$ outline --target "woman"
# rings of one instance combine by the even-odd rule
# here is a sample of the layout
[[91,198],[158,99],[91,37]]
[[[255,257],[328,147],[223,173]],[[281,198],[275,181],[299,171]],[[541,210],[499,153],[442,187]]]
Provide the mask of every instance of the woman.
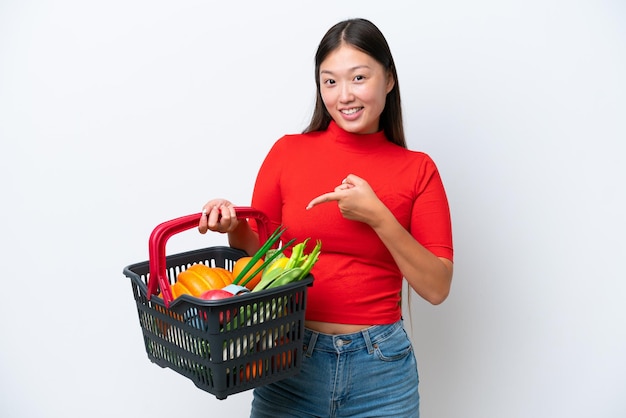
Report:
[[[407,150],[403,130],[399,87],[395,65],[385,38],[375,25],[364,19],[351,19],[336,24],[323,37],[315,58],[317,93],[316,106],[309,127],[301,134],[284,136],[276,142],[266,157],[258,173],[251,205],[268,215],[273,224],[288,227],[282,239],[322,240],[322,255],[312,271],[315,281],[308,293],[302,366],[299,375],[255,389],[251,417],[419,417],[418,371],[411,344],[404,330],[401,317],[402,278],[423,298],[433,304],[444,302],[450,290],[453,266],[451,223],[446,195],[435,164],[426,154]],[[199,226],[201,234],[209,230],[228,233],[230,245],[254,254],[260,245],[253,223],[237,219],[233,204],[226,199],[214,199],[205,204]]]

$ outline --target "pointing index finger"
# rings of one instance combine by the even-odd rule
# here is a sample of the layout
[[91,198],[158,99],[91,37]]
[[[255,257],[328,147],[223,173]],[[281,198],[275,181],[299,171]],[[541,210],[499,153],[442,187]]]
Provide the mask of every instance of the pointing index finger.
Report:
[[335,201],[339,200],[336,192],[330,192],[323,194],[315,198],[307,205],[306,210],[310,209],[319,204],[324,203],[331,201]]

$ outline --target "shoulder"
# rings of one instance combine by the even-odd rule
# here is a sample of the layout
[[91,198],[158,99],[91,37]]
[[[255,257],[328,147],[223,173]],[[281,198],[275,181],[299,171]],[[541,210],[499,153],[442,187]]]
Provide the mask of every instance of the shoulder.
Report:
[[436,165],[433,159],[427,152],[421,151],[404,148],[395,144],[390,143],[390,147],[394,150],[392,153],[395,154],[396,158],[402,158],[414,165],[419,166],[425,167],[429,167],[436,170]]
[[432,180],[440,177],[439,170],[433,158],[426,152],[407,149],[401,147],[397,147],[402,150],[397,152],[402,156],[394,158],[398,166],[402,168],[405,178],[408,182],[413,184],[419,189],[421,189]]
[[435,166],[435,163],[431,156],[425,152],[421,151],[407,150],[413,159],[423,164],[434,166]]
[[418,151],[411,151],[412,155],[416,162],[419,167],[419,173],[424,177],[429,177],[433,175],[438,175],[439,173],[438,167],[433,159],[430,155],[424,152]]
[[[286,134],[281,137],[273,144],[272,148],[272,152],[293,152],[311,146],[316,140],[320,136],[320,132],[312,132],[310,133]],[[319,141],[315,144],[319,145]]]

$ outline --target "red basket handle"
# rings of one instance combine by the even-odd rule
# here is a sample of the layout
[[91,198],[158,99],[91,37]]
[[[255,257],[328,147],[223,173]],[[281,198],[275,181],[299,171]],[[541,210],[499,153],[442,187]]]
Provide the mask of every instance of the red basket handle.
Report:
[[[168,278],[166,272],[166,253],[165,248],[168,240],[171,236],[192,228],[198,225],[202,213],[196,213],[164,222],[157,226],[152,232],[149,241],[149,272],[147,296],[149,300],[152,294],[157,294],[157,283],[161,290],[163,299],[168,308],[173,298]],[[269,218],[264,213],[249,207],[235,207],[237,218],[252,218],[257,220],[258,230],[260,242],[265,242],[268,237]]]

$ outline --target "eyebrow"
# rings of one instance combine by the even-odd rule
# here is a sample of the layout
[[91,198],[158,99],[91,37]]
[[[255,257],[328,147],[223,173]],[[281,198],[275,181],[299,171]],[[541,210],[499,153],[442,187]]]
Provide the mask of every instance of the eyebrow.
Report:
[[[348,69],[348,71],[353,71],[365,68],[368,69],[372,68],[367,65],[357,65],[359,66],[355,66]],[[320,74],[335,74],[331,71],[327,70],[322,70],[321,69]]]

